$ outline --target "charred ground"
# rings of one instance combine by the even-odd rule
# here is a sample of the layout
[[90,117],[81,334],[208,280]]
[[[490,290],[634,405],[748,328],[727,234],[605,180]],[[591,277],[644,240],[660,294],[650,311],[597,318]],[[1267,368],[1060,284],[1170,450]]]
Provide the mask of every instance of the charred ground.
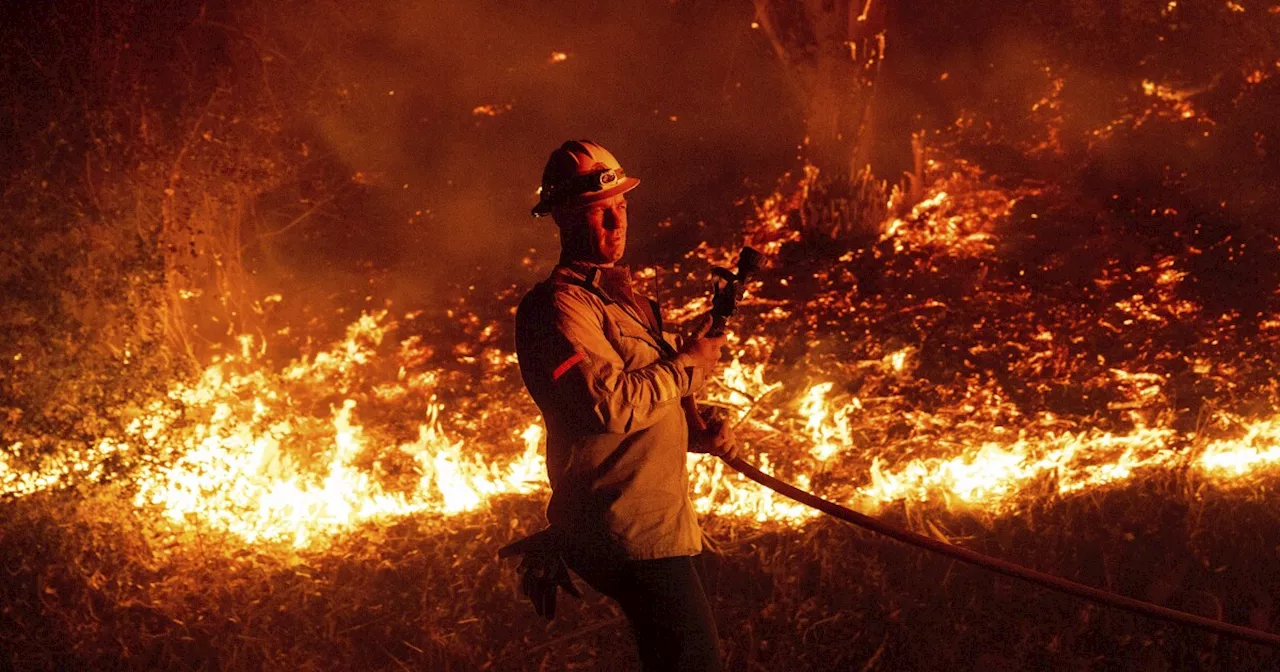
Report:
[[[4,502],[0,507],[0,641],[14,669],[593,669],[631,664],[620,615],[595,594],[546,626],[517,598],[513,573],[494,559],[497,547],[541,524],[535,417],[510,359],[510,312],[523,288],[554,262],[554,242],[525,219],[540,161],[566,128],[610,143],[645,182],[633,259],[678,322],[696,313],[710,263],[727,263],[744,237],[774,258],[745,305],[733,362],[710,400],[742,415],[747,454],[782,475],[906,526],[1071,579],[1262,629],[1276,627],[1278,409],[1280,139],[1280,12],[1266,3],[1171,3],[1141,8],[1100,3],[895,3],[886,19],[891,54],[876,95],[875,178],[815,173],[794,160],[804,121],[745,5],[619,2],[594,13],[559,3],[445,3],[430,11],[396,3],[364,13],[322,3],[124,3],[5,8],[4,297]],[[716,607],[731,669],[1274,669],[1277,654],[1101,609],[977,572],[797,511],[700,462],[694,491],[723,553],[710,566]],[[310,510],[267,505],[291,481]]]

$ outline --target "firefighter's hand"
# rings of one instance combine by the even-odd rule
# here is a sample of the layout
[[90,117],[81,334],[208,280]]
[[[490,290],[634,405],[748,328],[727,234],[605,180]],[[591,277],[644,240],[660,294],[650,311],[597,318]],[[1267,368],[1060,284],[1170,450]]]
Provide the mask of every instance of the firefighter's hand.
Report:
[[714,417],[707,420],[706,425],[706,430],[701,432],[694,432],[690,447],[690,452],[711,454],[727,461],[736,457],[738,446],[731,423],[724,418]]
[[679,353],[685,354],[694,360],[694,365],[707,369],[711,368],[721,359],[724,346],[728,343],[726,336],[707,337],[706,333],[711,325],[711,320],[707,318],[693,337],[685,341]]

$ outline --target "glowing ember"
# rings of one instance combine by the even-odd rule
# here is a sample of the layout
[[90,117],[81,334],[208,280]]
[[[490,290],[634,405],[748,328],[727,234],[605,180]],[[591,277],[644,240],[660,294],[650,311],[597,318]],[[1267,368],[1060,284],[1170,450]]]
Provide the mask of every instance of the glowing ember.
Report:
[[512,110],[514,105],[507,103],[505,104],[489,104],[477,106],[473,108],[472,113],[475,116],[483,116],[494,117]]
[[[55,487],[73,478],[81,478],[91,481],[97,480],[103,473],[103,461],[121,449],[120,444],[109,439],[104,439],[87,450],[79,453],[71,452],[42,460],[40,469],[28,469],[11,466],[9,456],[0,453],[0,494],[21,497]],[[8,454],[20,458],[24,451],[24,442],[17,442],[9,446]]]
[[[1202,307],[1180,293],[1187,273],[1172,256],[1131,267],[1104,266],[1090,283],[1104,297],[1094,313],[1034,314],[1025,287],[949,299],[924,298],[902,307],[854,294],[857,285],[827,288],[842,277],[838,267],[776,279],[776,288],[810,281],[819,289],[795,299],[776,299],[754,280],[742,305],[755,321],[745,338],[731,334],[733,357],[710,382],[703,403],[727,411],[749,460],[797,485],[868,510],[895,501],[935,502],[998,513],[1014,510],[1030,497],[1060,497],[1125,483],[1157,468],[1193,471],[1218,484],[1255,483],[1263,472],[1280,464],[1280,417],[1242,418],[1216,410],[1198,432],[1174,429],[1177,374],[1230,386],[1236,365],[1207,349],[1182,355],[1184,375],[1147,362],[1111,364],[1100,354],[1074,352],[1083,324],[1110,336],[1200,319]],[[519,387],[514,354],[496,346],[503,328],[464,311],[449,312],[474,335],[437,353],[418,334],[395,338],[399,325],[384,311],[360,315],[333,346],[276,368],[265,363],[266,342],[244,335],[234,353],[217,358],[193,381],[173,385],[166,396],[139,407],[123,435],[77,450],[37,451],[31,442],[14,442],[0,458],[0,494],[17,498],[72,483],[105,481],[113,459],[133,458],[134,504],[179,528],[192,525],[224,531],[248,542],[274,542],[302,549],[366,522],[414,514],[446,516],[487,507],[494,497],[544,491],[543,429]],[[876,254],[928,253],[974,264],[991,262],[997,224],[1036,189],[1005,190],[991,185],[976,168],[958,161],[906,213],[884,221]],[[949,343],[903,345],[902,341],[825,341],[809,336],[819,316],[836,322],[843,334],[884,319],[917,319],[920,333],[929,333],[929,319],[953,311],[964,301],[1001,301],[1014,316],[997,328],[979,320],[972,329],[992,329],[990,337],[955,350],[956,358],[986,363],[940,382],[934,356]],[[694,505],[704,514],[797,524],[818,515],[730,472],[718,458],[689,456]],[[815,183],[816,171],[806,170],[792,190],[760,201],[749,233],[755,245],[774,251],[799,238],[791,217]],[[433,363],[440,356],[479,372],[475,380],[511,400],[477,410],[454,392],[457,372]],[[687,324],[709,307],[701,290],[667,312],[672,324]],[[1030,404],[1052,394],[1088,402],[1083,410],[1066,416]],[[1204,341],[1215,345],[1235,327],[1230,316],[1202,323]],[[1041,381],[1014,399],[1004,381],[1013,367]],[[695,255],[712,263],[731,266],[737,252],[703,245]],[[649,283],[664,280],[655,269],[639,269],[637,278]],[[1275,335],[1280,318],[1260,320],[1260,333]],[[854,265],[856,254],[840,255],[839,264]]]

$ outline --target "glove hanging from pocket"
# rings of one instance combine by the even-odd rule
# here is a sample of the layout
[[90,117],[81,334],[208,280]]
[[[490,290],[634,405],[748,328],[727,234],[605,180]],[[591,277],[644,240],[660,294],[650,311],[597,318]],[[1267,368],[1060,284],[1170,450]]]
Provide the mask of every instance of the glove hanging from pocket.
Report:
[[562,588],[574,597],[581,598],[582,594],[575,584],[562,554],[563,546],[558,533],[554,528],[547,528],[541,531],[512,543],[500,549],[498,553],[499,558],[506,558],[521,554],[522,560],[516,571],[520,576],[521,591],[532,603],[537,614],[551,620],[555,614],[557,591]]

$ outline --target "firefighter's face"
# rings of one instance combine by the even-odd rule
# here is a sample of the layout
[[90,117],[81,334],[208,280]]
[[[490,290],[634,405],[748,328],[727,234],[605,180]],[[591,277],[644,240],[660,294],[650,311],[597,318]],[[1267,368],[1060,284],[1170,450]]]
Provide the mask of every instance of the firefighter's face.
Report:
[[555,219],[561,231],[562,249],[571,260],[588,262],[604,265],[611,265],[621,259],[625,251],[627,228],[627,204],[625,196],[620,194],[586,205],[562,210],[555,213]]

